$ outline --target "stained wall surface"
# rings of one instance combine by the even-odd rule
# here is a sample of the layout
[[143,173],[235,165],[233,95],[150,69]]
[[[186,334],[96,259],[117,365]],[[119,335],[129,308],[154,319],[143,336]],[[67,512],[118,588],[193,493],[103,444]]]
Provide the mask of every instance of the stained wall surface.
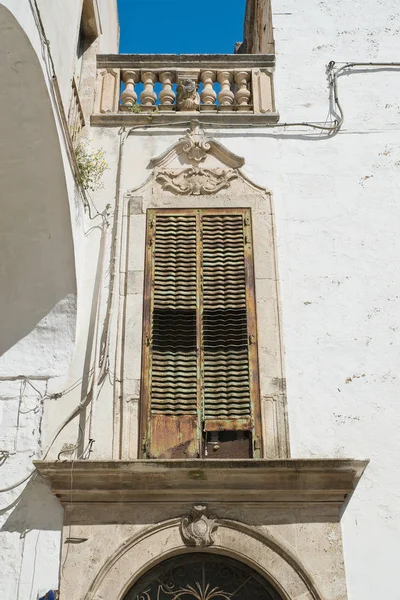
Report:
[[[399,522],[398,499],[400,490],[397,472],[399,411],[398,407],[399,379],[397,374],[400,282],[395,263],[400,250],[397,232],[399,219],[398,194],[400,179],[400,158],[397,141],[400,120],[398,96],[400,69],[364,68],[341,76],[337,85],[346,120],[340,134],[333,136],[299,127],[265,131],[223,130],[211,133],[233,151],[246,157],[245,174],[273,192],[276,223],[291,446],[292,457],[344,457],[371,458],[370,464],[342,520],[349,598],[357,600],[395,592],[393,576],[398,547]],[[309,0],[301,4],[287,1],[274,4],[277,65],[275,76],[276,102],[283,122],[314,121],[324,124],[329,108],[325,66],[331,61],[393,62],[398,54],[398,8],[396,2],[324,3]],[[137,143],[125,153],[122,190],[142,184],[149,172],[145,168],[150,158],[159,154],[180,137],[169,130],[133,136]],[[110,132],[99,133],[102,145],[112,144]]]
[[[297,126],[284,129],[213,129],[206,132],[246,159],[244,174],[273,193],[291,447],[292,457],[347,457],[372,459],[341,520],[349,600],[372,600],[379,596],[394,596],[397,591],[396,571],[400,528],[398,467],[399,387],[398,366],[400,279],[395,265],[400,248],[398,235],[400,168],[398,137],[400,110],[398,96],[400,69],[365,68],[339,77],[339,94],[346,118],[341,132],[334,136]],[[118,128],[91,129],[94,147],[104,147],[109,168],[104,176],[104,189],[92,195],[99,213],[110,203],[108,230],[84,217],[85,238],[79,243],[80,267],[76,342],[71,366],[66,360],[67,377],[48,383],[44,421],[37,409],[46,391],[45,385],[33,382],[39,394],[27,384],[21,389],[21,380],[8,382],[3,402],[4,449],[24,452],[24,465],[16,467],[11,456],[0,469],[6,486],[29,472],[31,457],[50,441],[55,430],[89,393],[91,367],[105,338],[110,370],[96,393],[91,435],[94,440],[92,458],[105,459],[115,456],[117,432],[109,432],[113,422],[114,374],[118,305],[109,295],[110,270],[116,197],[147,180],[149,162],[184,134],[172,128],[134,132],[126,146],[121,163],[121,180],[117,182],[119,147]],[[275,77],[276,104],[283,122],[326,121],[329,107],[325,65],[331,61],[383,62],[396,60],[399,48],[399,9],[395,0],[338,1],[333,4],[315,0],[274,0],[273,5],[277,62]],[[2,574],[6,600],[36,599],[37,593],[58,585],[59,549],[62,516],[59,504],[39,480],[1,498],[5,511],[1,532]],[[50,456],[72,449],[68,457],[83,454],[89,434],[90,405],[60,433]],[[139,262],[143,255],[143,239],[136,239]],[[27,375],[24,358],[20,358],[20,375]],[[21,10],[20,18],[25,24],[26,14]],[[59,398],[51,395],[69,390]],[[83,441],[79,427],[86,431]],[[14,2],[15,11],[23,2]]]
[[[45,484],[34,478],[14,487],[33,472],[32,460],[44,453],[43,414],[45,397],[60,388],[69,371],[79,333],[80,313],[77,306],[77,295],[80,290],[84,248],[83,203],[73,175],[51,84],[50,62],[31,7],[35,5],[27,0],[5,0],[0,3],[0,71],[2,83],[0,97],[0,175],[1,180],[0,271],[2,279],[0,298],[2,320],[0,343],[0,594],[5,600],[33,599],[58,586],[60,535],[62,524],[62,509]],[[68,115],[76,43],[82,2],[51,3],[38,0],[53,58],[64,103],[64,111]],[[102,16],[107,39],[104,43],[105,51],[116,51],[118,44],[118,24],[116,20],[116,3],[102,2]],[[58,415],[49,425],[51,438],[61,423]]]

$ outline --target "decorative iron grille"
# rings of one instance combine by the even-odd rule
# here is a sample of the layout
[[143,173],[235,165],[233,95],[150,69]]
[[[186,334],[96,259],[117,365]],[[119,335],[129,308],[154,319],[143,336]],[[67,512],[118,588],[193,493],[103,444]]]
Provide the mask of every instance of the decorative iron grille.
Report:
[[275,588],[254,570],[231,558],[203,553],[195,553],[176,557],[166,560],[144,575],[135,583],[125,596],[124,600],[283,600]]

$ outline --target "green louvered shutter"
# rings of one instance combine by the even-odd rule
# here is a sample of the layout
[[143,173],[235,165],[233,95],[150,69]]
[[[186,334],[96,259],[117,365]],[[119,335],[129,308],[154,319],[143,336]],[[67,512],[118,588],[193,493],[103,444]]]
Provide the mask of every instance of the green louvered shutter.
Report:
[[148,221],[148,247],[146,263],[144,350],[142,397],[142,424],[146,455],[155,458],[169,458],[253,456],[260,429],[253,264],[251,237],[250,211],[245,209],[149,210]]

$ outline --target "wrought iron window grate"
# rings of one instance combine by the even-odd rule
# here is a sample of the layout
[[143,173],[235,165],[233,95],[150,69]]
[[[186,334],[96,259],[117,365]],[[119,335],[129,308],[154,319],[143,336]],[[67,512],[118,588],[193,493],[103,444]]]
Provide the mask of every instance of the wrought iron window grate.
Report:
[[124,600],[282,600],[276,589],[256,571],[233,559],[224,556],[201,553],[193,553],[188,555],[180,556],[164,561],[140,578],[125,595]]

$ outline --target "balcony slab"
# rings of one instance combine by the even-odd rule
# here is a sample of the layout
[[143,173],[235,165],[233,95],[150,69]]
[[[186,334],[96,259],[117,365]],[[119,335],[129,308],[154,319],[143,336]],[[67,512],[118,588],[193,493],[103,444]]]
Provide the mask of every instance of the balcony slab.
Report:
[[95,502],[110,503],[132,502],[137,503],[231,502],[282,505],[303,505],[326,504],[342,506],[353,492],[368,462],[364,460],[342,459],[303,459],[269,460],[194,459],[190,460],[79,461],[52,462],[38,461],[34,463],[39,473],[49,480],[53,492],[63,504]]

